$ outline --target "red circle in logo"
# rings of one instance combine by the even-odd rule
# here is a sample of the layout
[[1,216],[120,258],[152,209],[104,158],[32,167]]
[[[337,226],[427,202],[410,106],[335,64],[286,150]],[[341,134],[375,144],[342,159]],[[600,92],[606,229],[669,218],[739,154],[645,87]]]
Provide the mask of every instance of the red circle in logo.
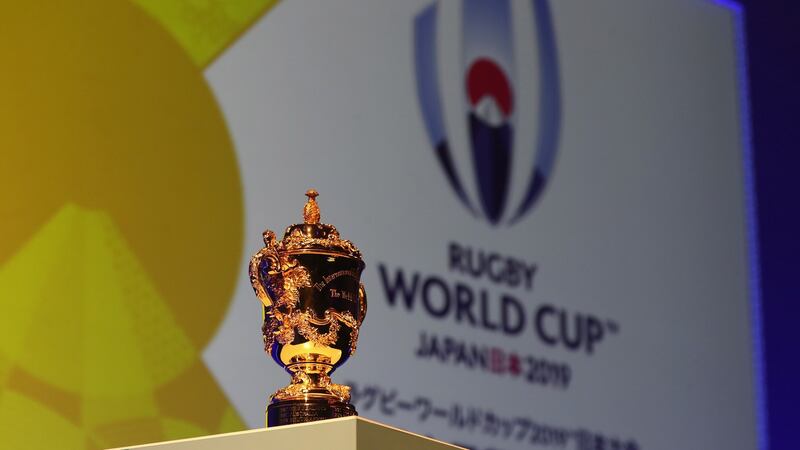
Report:
[[513,108],[513,101],[510,83],[502,69],[492,60],[485,58],[479,58],[472,63],[467,73],[466,85],[467,93],[469,97],[470,104],[475,107],[479,101],[487,95],[492,97],[498,105],[504,116],[510,115]]

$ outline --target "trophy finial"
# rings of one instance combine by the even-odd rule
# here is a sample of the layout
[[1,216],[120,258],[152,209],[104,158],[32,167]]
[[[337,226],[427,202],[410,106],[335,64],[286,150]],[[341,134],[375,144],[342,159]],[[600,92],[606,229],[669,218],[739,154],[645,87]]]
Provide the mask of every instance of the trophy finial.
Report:
[[304,194],[308,197],[308,201],[304,207],[303,213],[304,217],[304,222],[307,224],[318,224],[320,221],[320,211],[315,199],[319,194],[315,189],[310,189]]

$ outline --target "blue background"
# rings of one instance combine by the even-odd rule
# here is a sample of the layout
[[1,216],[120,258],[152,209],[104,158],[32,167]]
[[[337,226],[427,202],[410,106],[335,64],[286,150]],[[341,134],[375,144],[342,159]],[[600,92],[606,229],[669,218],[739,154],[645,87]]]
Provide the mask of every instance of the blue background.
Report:
[[800,193],[800,151],[800,44],[800,4],[795,1],[744,0],[745,22],[750,84],[750,102],[760,246],[764,359],[766,374],[767,426],[771,450],[800,449],[800,415],[796,412],[800,405],[800,321],[800,311],[798,281],[800,277],[800,238],[800,217],[798,197]]

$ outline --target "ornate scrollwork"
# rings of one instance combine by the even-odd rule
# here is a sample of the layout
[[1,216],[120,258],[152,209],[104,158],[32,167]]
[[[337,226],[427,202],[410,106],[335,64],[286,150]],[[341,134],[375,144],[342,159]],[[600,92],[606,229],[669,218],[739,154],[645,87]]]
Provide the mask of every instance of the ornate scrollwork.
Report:
[[322,389],[326,390],[345,402],[349,402],[351,397],[349,386],[333,383],[328,375],[324,374],[319,374],[317,380],[312,380],[308,374],[302,371],[293,372],[292,378],[292,382],[287,386],[276,391],[273,397],[280,400],[284,400],[300,398],[307,394],[314,389]]
[[[270,353],[272,346],[276,341],[286,345],[295,339],[295,330],[308,340],[318,345],[329,346],[336,342],[342,323],[351,329],[351,352],[355,351],[359,326],[365,310],[363,305],[357,322],[350,312],[339,312],[332,308],[327,310],[323,318],[316,317],[312,311],[298,309],[300,288],[311,287],[311,278],[307,269],[298,264],[297,260],[285,251],[284,242],[276,243],[274,232],[267,230],[264,234],[265,247],[252,258],[250,268],[250,278],[257,296],[266,304],[265,319],[262,329],[266,353]],[[318,327],[328,326],[327,332],[321,333]],[[364,291],[362,286],[359,293]]]
[[272,347],[276,340],[276,335],[279,325],[278,320],[274,317],[269,309],[265,309],[264,321],[262,327],[262,333],[264,344],[264,351],[268,354],[272,352]]
[[319,225],[325,227],[326,231],[326,236],[322,238],[311,237],[303,233],[301,229],[297,228],[292,229],[289,233],[279,245],[281,249],[291,251],[304,250],[312,248],[318,248],[330,251],[336,251],[348,256],[356,258],[361,258],[361,251],[350,241],[345,239],[341,239],[339,232],[333,225]]

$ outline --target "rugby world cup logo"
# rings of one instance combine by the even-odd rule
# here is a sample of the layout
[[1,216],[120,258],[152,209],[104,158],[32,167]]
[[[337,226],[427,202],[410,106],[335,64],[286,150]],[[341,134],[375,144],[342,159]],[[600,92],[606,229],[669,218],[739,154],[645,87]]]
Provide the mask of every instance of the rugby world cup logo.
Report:
[[[483,216],[493,225],[515,223],[525,215],[539,199],[552,173],[559,138],[560,120],[560,90],[555,38],[548,0],[531,0],[530,5],[516,4],[514,9],[533,13],[530,21],[536,42],[515,49],[511,0],[462,0],[461,79],[451,81],[463,84],[463,113],[470,148],[464,154],[470,154],[476,185],[472,199],[465,188],[463,175],[459,173],[444,120],[444,104],[439,86],[439,56],[436,50],[441,18],[440,3],[433,3],[421,11],[414,19],[414,55],[418,99],[428,137],[448,181],[460,201],[474,214]],[[524,110],[536,112],[521,118],[515,100],[518,83],[535,83],[534,89],[538,91],[533,107]],[[534,49],[538,74],[527,73],[515,67],[515,51]],[[513,180],[516,152],[534,152],[525,180]],[[525,127],[534,127],[536,133],[532,143],[522,148],[516,144],[519,131]],[[512,184],[523,182],[522,195],[514,205],[508,205]]]

